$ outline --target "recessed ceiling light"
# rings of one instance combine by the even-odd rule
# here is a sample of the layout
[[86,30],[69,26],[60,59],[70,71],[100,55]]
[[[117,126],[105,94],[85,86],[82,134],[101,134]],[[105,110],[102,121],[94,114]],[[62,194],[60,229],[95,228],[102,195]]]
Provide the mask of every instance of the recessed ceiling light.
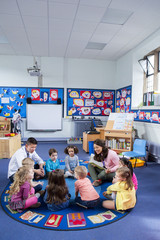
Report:
[[106,43],[102,43],[92,42],[88,42],[88,45],[87,43],[86,49],[92,49],[99,50],[103,50],[106,45]]
[[133,13],[133,12],[127,10],[123,10],[119,9],[108,8],[105,13],[101,21],[101,22],[106,23],[112,24],[123,25],[129,18]]

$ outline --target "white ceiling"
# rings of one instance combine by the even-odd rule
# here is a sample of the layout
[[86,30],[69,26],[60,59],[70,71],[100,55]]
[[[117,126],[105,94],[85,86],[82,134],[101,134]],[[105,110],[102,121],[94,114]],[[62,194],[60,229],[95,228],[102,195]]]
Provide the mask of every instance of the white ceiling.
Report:
[[[115,60],[122,56],[160,28],[160,0],[0,0],[0,55],[22,55],[38,57],[41,56],[56,57],[85,58],[109,60]],[[105,23],[101,21],[107,9],[129,11],[131,14],[127,21],[122,25]],[[103,50],[91,49],[86,49],[88,42],[102,43],[106,45]]]

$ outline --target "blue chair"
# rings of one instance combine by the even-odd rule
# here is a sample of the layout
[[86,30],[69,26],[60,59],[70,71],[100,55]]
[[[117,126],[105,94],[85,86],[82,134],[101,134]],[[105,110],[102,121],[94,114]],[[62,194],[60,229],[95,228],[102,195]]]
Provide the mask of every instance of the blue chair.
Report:
[[133,146],[133,151],[126,152],[122,152],[122,155],[125,157],[135,158],[136,159],[135,163],[134,168],[136,167],[137,159],[139,157],[143,157],[145,161],[147,167],[146,158],[145,160],[146,154],[146,140],[142,139],[135,139]]

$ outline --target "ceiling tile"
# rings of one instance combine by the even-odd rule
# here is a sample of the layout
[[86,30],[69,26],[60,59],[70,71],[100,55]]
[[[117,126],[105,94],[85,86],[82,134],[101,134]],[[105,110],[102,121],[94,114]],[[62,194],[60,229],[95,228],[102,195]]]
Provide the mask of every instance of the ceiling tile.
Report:
[[77,8],[77,5],[73,4],[68,4],[53,2],[52,4],[50,1],[49,8],[49,16],[50,18],[65,19],[71,19],[73,20],[75,16]]
[[81,5],[80,7],[79,5],[78,11],[76,16],[76,20],[81,20],[99,22],[103,16],[105,12],[105,8],[101,7],[97,7],[87,6]]
[[22,15],[36,16],[47,17],[47,1],[30,0],[17,0],[20,11]]

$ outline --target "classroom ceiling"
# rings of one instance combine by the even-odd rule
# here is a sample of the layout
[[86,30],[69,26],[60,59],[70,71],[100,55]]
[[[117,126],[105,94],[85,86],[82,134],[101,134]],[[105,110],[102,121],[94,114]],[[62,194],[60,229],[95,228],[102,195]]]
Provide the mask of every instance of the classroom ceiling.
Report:
[[151,35],[160,28],[160,0],[0,0],[0,55],[18,55],[38,57],[42,56],[53,57],[81,58],[85,58],[107,60],[116,60],[125,54]]

